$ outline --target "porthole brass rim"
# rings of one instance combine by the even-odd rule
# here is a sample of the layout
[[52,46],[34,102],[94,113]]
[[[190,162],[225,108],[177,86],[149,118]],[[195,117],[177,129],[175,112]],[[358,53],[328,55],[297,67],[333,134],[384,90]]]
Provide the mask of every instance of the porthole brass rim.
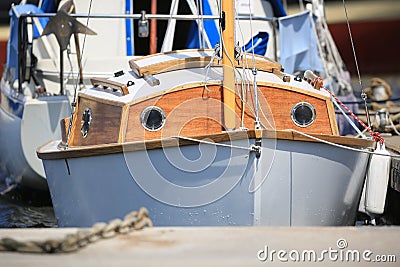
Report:
[[[166,119],[166,115],[164,111],[160,107],[156,106],[148,106],[150,107],[146,107],[142,112],[140,116],[140,121],[143,127],[144,128],[148,131],[154,132],[158,131],[164,127]],[[147,121],[148,116],[147,114],[153,110],[155,110],[159,112],[161,116],[161,126],[155,129],[147,127],[146,123]]]
[[[315,107],[311,104],[307,102],[300,102],[293,106],[293,107],[291,111],[291,118],[294,124],[297,126],[304,128],[309,126],[313,124],[316,118],[316,112]],[[299,107],[303,107],[302,106],[308,107],[311,110],[312,116],[309,122],[305,123],[305,124],[298,122],[295,116],[296,111]]]

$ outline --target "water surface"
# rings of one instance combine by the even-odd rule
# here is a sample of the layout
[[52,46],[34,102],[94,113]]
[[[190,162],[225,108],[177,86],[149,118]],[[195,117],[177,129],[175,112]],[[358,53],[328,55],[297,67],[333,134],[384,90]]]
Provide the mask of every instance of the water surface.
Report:
[[6,180],[3,175],[0,174],[0,228],[16,228],[39,227],[57,227],[57,224],[52,205],[50,196],[48,192],[37,191],[20,187],[7,184]]

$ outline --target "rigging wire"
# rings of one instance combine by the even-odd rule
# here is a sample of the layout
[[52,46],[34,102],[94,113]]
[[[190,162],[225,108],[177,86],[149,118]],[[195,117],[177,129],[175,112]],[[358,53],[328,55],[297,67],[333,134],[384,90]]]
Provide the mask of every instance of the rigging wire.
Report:
[[[243,61],[242,72],[242,77],[244,77],[242,80],[242,85],[244,82],[248,92],[252,91],[251,90],[251,82],[250,73],[248,74],[249,67],[247,58],[248,54],[249,53],[243,53],[243,58],[242,56]],[[253,106],[250,106],[250,105],[247,100],[244,99],[244,94],[243,97],[240,97],[241,100],[249,110],[252,115],[253,115],[255,119],[257,116]],[[259,106],[258,108],[266,122],[271,128],[271,129],[275,129],[275,128],[268,118],[264,111],[262,106]],[[245,43],[243,32],[239,22],[238,27],[239,31],[242,41],[242,43]],[[252,53],[252,59],[253,57],[252,63],[254,67],[255,64],[255,54],[256,53]],[[269,128],[263,124],[261,120],[259,120],[260,126],[265,129]],[[251,94],[250,93],[252,102],[255,103],[255,99],[253,94]],[[253,36],[251,33],[251,39],[253,42]],[[252,46],[254,52],[254,42]],[[238,95],[240,96],[240,94],[238,91]],[[250,2],[249,4],[249,9],[250,7]],[[238,15],[237,12],[236,15]],[[257,89],[258,91],[258,86]]]
[[346,4],[345,0],[343,0],[343,4],[346,18],[346,21],[350,38],[352,49],[353,54],[355,62],[356,69],[359,81],[360,88],[362,93],[361,92],[361,96],[364,101],[364,103],[366,114],[368,125],[370,127],[371,127],[371,123],[369,114],[366,100],[367,98],[367,96],[363,88],[362,83],[361,77],[359,69],[358,62],[355,49],[349,21],[348,16]]
[[[247,66],[247,56],[244,52],[241,56],[242,60],[242,65],[241,86],[240,91],[237,85],[237,92],[242,103],[241,118],[241,124],[240,128],[243,129],[245,128],[244,123],[245,112],[245,108],[246,104],[244,99],[246,94],[246,88],[249,92],[250,90],[250,83],[248,78],[247,77],[246,68],[245,63]],[[244,38],[242,30],[239,22],[237,22],[238,31],[239,31],[241,38],[243,44],[244,42]],[[235,11],[235,16],[238,17],[238,14],[236,8]],[[250,112],[252,112],[251,109]]]
[[204,49],[205,45],[205,40],[204,35],[208,36],[207,35],[207,34],[205,30],[204,21],[204,15],[203,6],[203,2],[201,2],[200,6],[201,22],[202,28],[201,26],[202,32],[202,46]]
[[207,83],[209,80],[208,81],[209,72],[211,68],[215,58],[219,61],[221,60],[220,51],[220,45],[217,43],[215,46],[214,51],[208,64],[204,67],[205,71],[204,78],[203,83],[204,81],[204,88],[209,92],[211,92],[212,91],[208,88]]
[[[251,74],[247,72],[249,69],[247,57],[248,53],[242,53],[242,60],[243,64],[242,69],[242,73],[236,68],[233,59],[227,55],[235,74],[235,80],[236,90],[237,94],[242,102],[248,109],[251,114],[254,118],[258,118],[259,124],[264,130],[269,128],[259,119],[259,115],[254,111],[254,105],[250,105],[245,98],[244,89],[250,92],[251,84],[252,82],[249,76]],[[206,71],[204,81],[206,91],[211,91],[207,86],[206,82],[208,81],[207,77],[210,69],[211,69],[214,58],[218,58],[219,61],[221,59],[216,56],[215,50],[210,61],[205,68]],[[259,106],[258,108],[262,116],[271,129],[275,128],[268,118],[264,111],[262,107]],[[254,39],[251,33],[252,47],[252,66],[254,70],[255,64]],[[223,37],[221,27],[219,27],[220,39],[221,44],[224,50],[225,54],[227,54],[225,49]],[[240,23],[237,23],[240,35],[244,44],[244,39],[243,32],[240,26]],[[220,8],[219,2],[220,1],[216,0],[216,4],[221,18],[222,16],[222,11]],[[258,94],[258,88],[256,84],[253,87],[255,91],[255,94]],[[242,89],[242,90],[239,89],[238,80],[236,77],[239,77]],[[251,99],[254,104],[255,102],[255,97],[251,93]],[[214,50],[220,49],[217,44]],[[238,16],[236,9],[235,11],[235,16]],[[252,23],[250,23],[252,29]],[[256,83],[255,79],[253,82]],[[242,128],[244,128],[243,125],[242,123]],[[250,2],[249,7],[250,9]],[[251,8],[250,13],[251,15]],[[243,119],[243,113],[242,116]]]
[[[78,73],[78,79],[76,79],[76,81],[74,85],[74,95],[73,100],[71,104],[71,111],[68,128],[67,136],[65,146],[65,148],[68,148],[68,144],[71,132],[73,116],[74,112],[75,114],[76,102],[77,94],[78,82],[80,77],[80,73]],[[82,62],[84,52],[86,41],[86,39],[87,35],[86,30],[88,27],[90,16],[87,17],[86,26],[82,47],[82,51],[80,57],[80,61]],[[92,14],[91,13],[92,5],[92,1],[94,0],[90,0],[88,12],[88,15]],[[78,46],[76,49],[80,49]]]
[[255,67],[255,60],[254,43],[254,39],[252,25],[252,15],[251,4],[251,0],[249,0],[249,14],[250,30],[251,40],[252,46],[251,50],[252,56],[252,69],[256,68]]
[[251,41],[252,45],[251,49],[252,57],[252,72],[254,80],[253,81],[253,87],[255,96],[255,111],[256,115],[255,122],[255,127],[256,129],[260,128],[259,108],[258,92],[257,79],[257,70],[255,66],[255,60],[254,43],[254,39],[252,25],[252,15],[251,4],[251,0],[249,0],[249,11],[250,27]]
[[[243,53],[242,56],[242,73],[241,73],[237,70],[236,70],[241,77],[241,90],[237,89],[237,92],[240,99],[246,108],[247,107],[251,114],[252,115],[256,118],[257,118],[257,116],[253,106],[251,106],[245,98],[245,93],[246,91],[250,92],[251,90],[251,84],[252,82],[250,77],[248,61],[247,59],[248,53]],[[245,42],[243,32],[239,22],[237,23],[240,35],[243,43]],[[262,107],[258,107],[261,112],[264,118],[271,127],[272,128],[274,128],[269,121],[262,109]],[[244,129],[244,114],[245,112],[243,107],[242,112],[242,124],[241,128]],[[259,122],[260,126],[264,128],[265,129],[267,129],[264,124],[260,121]],[[251,95],[251,99],[253,103],[255,103],[254,98],[252,93]],[[235,11],[235,15],[238,16],[236,9]],[[255,58],[254,52],[253,55],[253,59]],[[255,65],[253,60],[253,66]],[[253,36],[252,39],[253,41]]]
[[201,25],[200,16],[202,17],[200,13],[200,5],[199,0],[196,0],[197,10],[196,8],[197,13],[197,17],[198,17],[196,21],[197,24],[198,34],[199,48],[202,49],[204,48],[204,41],[202,37],[203,25]]
[[[74,91],[76,87],[75,87],[78,82],[76,82],[80,79],[76,79],[75,80],[74,69],[70,55],[71,53],[69,50],[67,53],[67,57],[70,67],[70,71],[67,76],[66,78],[68,82],[69,79],[72,79],[73,81],[74,87]],[[79,74],[78,73],[78,78],[79,78]]]
[[[243,80],[247,89],[248,92],[252,91],[251,90],[251,78],[250,78],[247,70],[249,70],[248,60],[247,59],[248,53],[243,53],[243,64],[242,68],[243,76]],[[261,113],[267,124],[272,128],[269,129],[275,129],[275,128],[268,118],[264,111],[262,106],[259,106],[259,110]],[[256,114],[254,109],[254,105],[252,107],[248,102],[248,101],[243,98],[241,98],[241,100],[249,110],[252,115],[256,118]],[[243,32],[240,26],[240,23],[238,23],[239,32],[240,32],[242,40],[242,43],[244,43],[244,37]],[[261,127],[265,129],[268,129],[268,127],[264,125],[262,121],[260,120],[259,122]],[[250,94],[251,100],[255,104],[255,99],[253,94]],[[255,57],[254,53],[253,56]]]
[[355,48],[351,31],[350,24],[349,22],[347,9],[345,0],[343,0],[343,4],[346,18],[346,21],[348,29],[350,40],[352,48],[352,50],[355,62],[356,69],[361,90],[363,90],[362,82],[357,59]]

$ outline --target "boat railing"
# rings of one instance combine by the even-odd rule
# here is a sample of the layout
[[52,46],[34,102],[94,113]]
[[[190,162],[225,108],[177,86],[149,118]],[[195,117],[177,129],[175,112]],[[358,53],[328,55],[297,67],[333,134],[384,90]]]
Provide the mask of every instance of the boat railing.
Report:
[[[195,20],[199,19],[206,20],[219,20],[221,16],[213,15],[180,15],[158,14],[146,14],[145,17],[146,19],[165,20],[173,19],[178,20]],[[79,18],[86,18],[109,19],[129,19],[138,20],[142,18],[142,14],[68,14],[72,17]],[[239,15],[234,18],[241,20],[247,20],[270,21],[274,21],[278,19],[274,17],[249,16],[243,15]],[[21,14],[19,19],[25,19],[29,17],[34,18],[46,17],[50,18],[56,15],[56,13],[43,13],[37,14]]]
[[[18,91],[22,94],[22,83],[29,80],[32,69],[32,62],[27,62],[26,58],[33,58],[33,53],[32,49],[33,37],[31,36],[34,31],[35,19],[42,18],[50,18],[56,16],[57,13],[24,13],[22,14],[17,14],[18,20],[18,57],[19,61],[18,68],[20,79],[18,79]],[[193,21],[206,20],[212,20],[216,21],[221,20],[220,16],[214,15],[193,15],[185,14],[187,15],[173,14],[146,14],[139,14],[68,14],[72,17],[79,19],[122,19],[134,21],[144,20],[164,20]],[[234,19],[248,21],[248,20],[270,22],[275,32],[277,23],[273,23],[279,18],[271,17],[265,17],[245,15],[237,15]],[[205,35],[205,29],[202,27],[202,34]],[[31,27],[29,31],[27,27]],[[198,29],[201,31],[199,26]]]

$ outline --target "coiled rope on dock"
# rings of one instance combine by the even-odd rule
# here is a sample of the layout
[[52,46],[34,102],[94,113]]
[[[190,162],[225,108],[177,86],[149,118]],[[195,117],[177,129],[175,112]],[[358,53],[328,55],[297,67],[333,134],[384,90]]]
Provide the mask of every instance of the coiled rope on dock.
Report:
[[102,222],[96,223],[90,228],[84,228],[79,230],[73,234],[69,234],[62,238],[58,239],[49,239],[42,241],[20,241],[8,237],[0,239],[0,251],[12,251],[26,253],[64,253],[73,252],[99,240],[113,237],[119,234],[126,234],[132,231],[142,229],[146,227],[152,227],[152,223],[148,215],[148,210],[145,208],[140,208],[139,211],[134,211],[126,215],[123,220],[119,219],[114,219],[107,223]]

